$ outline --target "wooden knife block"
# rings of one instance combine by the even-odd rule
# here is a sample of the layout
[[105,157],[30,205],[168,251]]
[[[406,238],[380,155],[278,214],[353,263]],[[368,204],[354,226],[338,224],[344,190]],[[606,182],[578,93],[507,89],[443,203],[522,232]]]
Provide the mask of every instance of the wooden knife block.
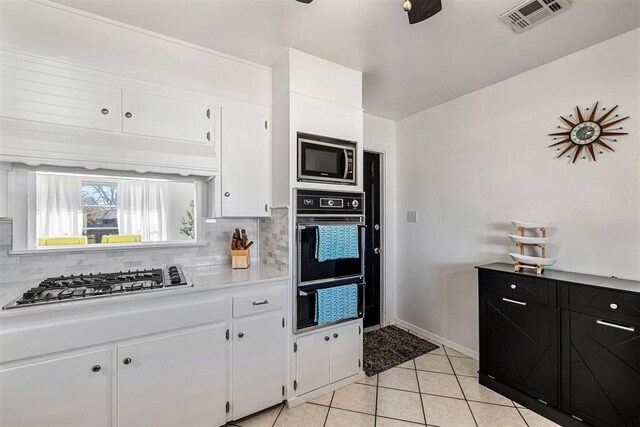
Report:
[[244,250],[231,250],[232,266],[233,269],[245,269],[249,267],[251,263],[250,249],[246,249]]

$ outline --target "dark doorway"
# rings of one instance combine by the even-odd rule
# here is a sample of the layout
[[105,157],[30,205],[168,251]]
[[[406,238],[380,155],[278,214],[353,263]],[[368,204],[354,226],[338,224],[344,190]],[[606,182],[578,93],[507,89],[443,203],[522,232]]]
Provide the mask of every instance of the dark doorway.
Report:
[[381,251],[382,215],[381,206],[382,190],[381,185],[382,161],[382,155],[378,153],[364,152],[364,181],[366,226],[365,239],[365,293],[364,328],[375,326],[381,324]]

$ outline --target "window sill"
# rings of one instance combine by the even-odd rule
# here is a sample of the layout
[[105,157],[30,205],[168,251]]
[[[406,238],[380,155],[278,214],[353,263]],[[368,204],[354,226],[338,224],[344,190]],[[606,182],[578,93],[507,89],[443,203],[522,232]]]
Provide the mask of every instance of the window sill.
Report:
[[132,250],[149,249],[170,248],[203,247],[207,245],[206,243],[194,242],[156,242],[152,243],[127,243],[115,244],[77,245],[69,245],[65,247],[52,247],[33,249],[15,250],[9,251],[9,255],[33,255],[52,254],[71,253],[94,252],[101,252],[119,250]]

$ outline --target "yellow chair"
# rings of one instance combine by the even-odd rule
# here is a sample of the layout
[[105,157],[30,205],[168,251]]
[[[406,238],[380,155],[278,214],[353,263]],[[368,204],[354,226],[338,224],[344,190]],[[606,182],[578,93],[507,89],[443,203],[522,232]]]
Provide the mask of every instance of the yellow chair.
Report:
[[84,236],[75,236],[73,237],[47,237],[39,238],[38,243],[39,246],[48,246],[71,245],[87,245],[87,238]]
[[141,235],[103,235],[101,239],[101,243],[105,244],[106,243],[131,243],[142,242],[142,238]]

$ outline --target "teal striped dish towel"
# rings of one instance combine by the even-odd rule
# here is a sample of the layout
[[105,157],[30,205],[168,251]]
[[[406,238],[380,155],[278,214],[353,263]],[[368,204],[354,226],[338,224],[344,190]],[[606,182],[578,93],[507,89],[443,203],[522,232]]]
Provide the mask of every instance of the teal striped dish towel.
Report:
[[332,260],[354,258],[359,258],[359,227],[356,225],[340,225],[336,226],[318,226],[316,238],[316,257],[320,263],[328,260]]
[[320,325],[335,322],[340,320],[358,317],[358,284],[350,284],[341,286],[317,290],[317,295],[315,321]]

